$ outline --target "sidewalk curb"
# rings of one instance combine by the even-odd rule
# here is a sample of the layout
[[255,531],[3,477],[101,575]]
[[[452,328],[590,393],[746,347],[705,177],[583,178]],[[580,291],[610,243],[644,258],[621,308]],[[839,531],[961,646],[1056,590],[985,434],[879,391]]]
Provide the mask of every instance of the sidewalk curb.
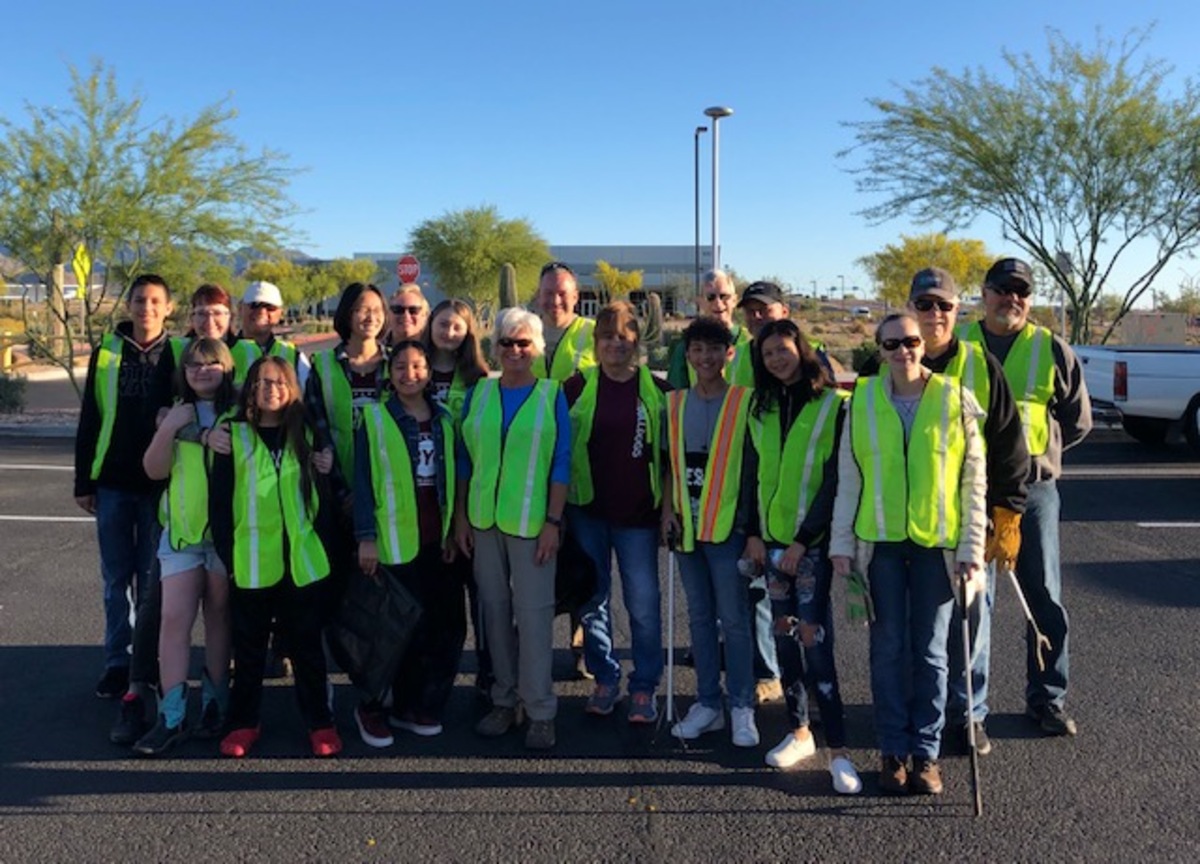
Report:
[[63,439],[74,439],[76,431],[74,426],[69,427],[49,425],[30,424],[26,425],[14,424],[0,424],[0,438],[38,438]]

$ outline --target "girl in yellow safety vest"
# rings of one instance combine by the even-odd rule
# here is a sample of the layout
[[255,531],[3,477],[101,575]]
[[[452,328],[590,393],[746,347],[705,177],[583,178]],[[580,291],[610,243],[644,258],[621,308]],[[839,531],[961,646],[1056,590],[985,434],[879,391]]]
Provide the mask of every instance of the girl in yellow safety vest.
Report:
[[815,692],[831,754],[829,766],[836,792],[856,795],[862,786],[846,747],[844,711],[834,659],[833,617],[830,602],[831,568],[828,559],[828,534],[837,482],[836,445],[843,421],[845,398],[796,323],[787,319],[766,323],[753,344],[752,361],[755,390],[752,399],[742,478],[742,501],[747,513],[746,545],[743,556],[765,573],[783,685],[792,730],[765,756],[768,766],[787,769],[816,753],[816,742],[809,728],[808,690]]
[[237,758],[247,756],[259,738],[263,674],[272,619],[285,640],[293,666],[297,699],[309,732],[310,747],[315,756],[331,756],[342,750],[327,698],[327,674],[322,632],[331,601],[329,556],[325,549],[332,515],[325,478],[335,463],[332,449],[313,450],[313,438],[293,366],[285,359],[268,355],[254,362],[248,371],[236,421],[213,430],[207,440],[215,452],[210,488],[210,518],[216,547],[231,576],[232,643],[236,671],[231,692],[228,731],[219,748],[222,754]]
[[449,530],[454,494],[454,432],[449,415],[431,400],[428,356],[419,341],[407,340],[394,344],[389,361],[392,395],[384,405],[365,407],[355,446],[354,517],[359,567],[369,578],[399,580],[419,602],[424,612],[392,681],[391,717],[385,714],[380,693],[370,693],[354,714],[363,741],[371,747],[387,747],[394,741],[388,725],[424,736],[440,735],[444,710],[451,693],[465,635],[462,580],[453,565],[457,557]]
[[[176,378],[179,401],[165,414],[142,460],[148,478],[170,481],[159,507],[163,528],[158,552],[161,576],[161,620],[158,643],[161,694],[156,725],[134,744],[134,750],[148,756],[162,755],[191,734],[204,739],[220,735],[227,710],[230,645],[227,572],[216,551],[208,525],[208,479],[206,441],[210,429],[234,408],[233,357],[225,344],[217,338],[197,338],[184,349]],[[192,626],[203,601],[205,650],[200,723],[192,729],[187,725],[187,685]]]
[[982,409],[961,382],[932,372],[922,365],[923,343],[917,322],[908,312],[884,317],[875,335],[888,373],[857,380],[840,446],[838,487],[831,530],[830,555],[836,575],[849,576],[855,563],[867,577],[874,615],[870,625],[870,670],[876,730],[881,752],[880,787],[886,793],[940,794],[943,787],[938,761],[948,690],[948,638],[958,584],[966,586],[967,602],[983,584],[986,528],[986,472],[978,422]]

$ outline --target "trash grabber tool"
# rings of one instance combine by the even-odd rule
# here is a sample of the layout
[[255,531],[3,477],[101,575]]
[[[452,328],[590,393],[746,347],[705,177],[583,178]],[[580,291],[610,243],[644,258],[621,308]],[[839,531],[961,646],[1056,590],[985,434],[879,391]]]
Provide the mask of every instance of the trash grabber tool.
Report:
[[982,814],[982,800],[980,784],[979,755],[976,748],[976,738],[972,710],[974,699],[970,657],[972,657],[968,600],[969,571],[963,570],[959,576],[959,602],[962,646],[964,661],[964,673],[966,684],[966,724],[970,762],[974,812],[975,818]]
[[[666,635],[667,653],[666,707],[664,713],[660,719],[660,723],[666,721],[669,735],[677,721],[675,708],[674,656],[675,636],[675,594],[676,568],[675,553],[676,539],[673,531],[668,533],[666,550],[668,559],[667,572],[668,589],[667,616],[667,631]],[[686,742],[679,738],[679,743],[686,746]]]
[[1014,569],[1008,569],[1007,574],[1013,587],[1028,623],[1035,635],[1035,659],[1040,671],[1045,671],[1044,651],[1050,650],[1052,645],[1049,639],[1038,627],[1016,575]]

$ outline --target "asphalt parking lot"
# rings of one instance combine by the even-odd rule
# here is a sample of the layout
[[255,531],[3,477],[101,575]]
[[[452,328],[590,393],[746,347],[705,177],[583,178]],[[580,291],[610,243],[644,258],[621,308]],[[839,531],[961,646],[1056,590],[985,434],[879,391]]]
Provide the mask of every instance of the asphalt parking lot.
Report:
[[[0,438],[0,703],[9,728],[0,739],[0,861],[250,860],[913,860],[1200,860],[1200,754],[1196,720],[1200,689],[1194,672],[1200,649],[1200,462],[1180,451],[1148,452],[1118,433],[1100,432],[1070,455],[1062,487],[1064,584],[1072,625],[1072,688],[1068,706],[1081,727],[1076,739],[1043,739],[1023,716],[1023,629],[1017,604],[1005,585],[1000,588],[993,643],[991,754],[982,761],[984,816],[972,819],[966,757],[945,759],[946,795],[936,799],[879,797],[868,687],[865,630],[843,624],[836,635],[851,746],[866,787],[860,797],[836,797],[819,757],[783,774],[766,767],[761,758],[787,728],[781,703],[759,711],[763,745],[753,752],[732,747],[725,732],[707,736],[684,751],[663,732],[631,729],[620,716],[596,719],[582,712],[590,685],[573,679],[569,652],[556,655],[559,745],[550,754],[531,756],[517,734],[486,742],[469,731],[480,711],[465,673],[453,697],[445,734],[432,740],[401,736],[390,750],[374,751],[359,742],[350,716],[356,698],[342,677],[334,678],[345,753],[329,762],[311,759],[287,686],[269,688],[261,749],[244,763],[219,758],[212,743],[190,742],[167,761],[139,761],[106,741],[115,708],[91,695],[101,664],[101,601],[93,526],[71,500],[70,441]],[[684,709],[695,690],[690,668],[682,667],[676,685]],[[676,646],[687,647],[686,619],[681,607],[675,630]],[[618,645],[628,646],[628,630],[618,610]],[[566,646],[566,621],[558,620],[558,645]]]

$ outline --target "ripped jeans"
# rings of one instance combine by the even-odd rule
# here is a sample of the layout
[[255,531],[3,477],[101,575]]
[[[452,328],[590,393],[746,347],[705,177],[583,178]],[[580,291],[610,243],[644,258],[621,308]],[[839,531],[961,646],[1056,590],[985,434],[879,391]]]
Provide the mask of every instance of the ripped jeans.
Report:
[[[809,549],[801,561],[794,578],[774,567],[783,551],[779,546],[769,550],[766,578],[775,624],[775,639],[786,703],[793,730],[809,723],[808,687],[813,688],[824,726],[827,747],[837,749],[845,746],[845,720],[834,657],[833,618],[830,601],[832,568],[825,548]],[[819,627],[812,646],[802,645],[798,621]]]

